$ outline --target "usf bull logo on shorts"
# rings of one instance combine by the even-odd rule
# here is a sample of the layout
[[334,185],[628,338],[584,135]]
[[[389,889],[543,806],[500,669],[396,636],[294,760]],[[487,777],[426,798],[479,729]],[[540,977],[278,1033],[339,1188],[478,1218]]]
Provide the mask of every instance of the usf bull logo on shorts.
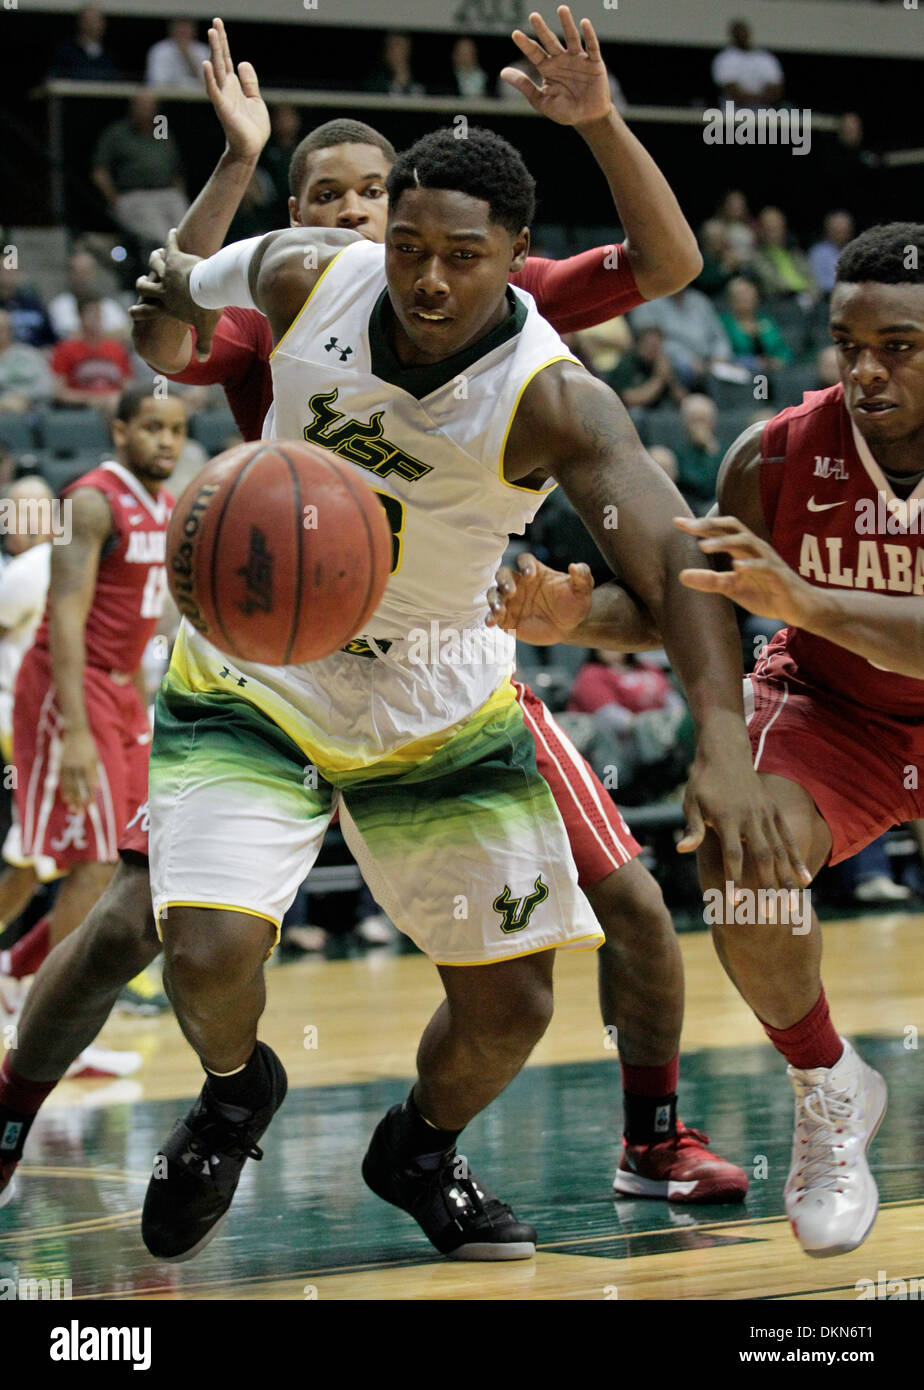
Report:
[[526,927],[535,908],[549,896],[549,890],[539,874],[536,880],[533,892],[523,898],[512,898],[509,886],[505,885],[503,892],[494,900],[493,907],[502,915],[501,930],[506,934],[520,931]]

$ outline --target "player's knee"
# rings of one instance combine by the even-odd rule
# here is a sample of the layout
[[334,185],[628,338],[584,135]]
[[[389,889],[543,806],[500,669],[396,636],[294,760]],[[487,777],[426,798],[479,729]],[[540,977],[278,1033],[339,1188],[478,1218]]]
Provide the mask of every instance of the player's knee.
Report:
[[88,916],[82,930],[92,971],[95,977],[127,982],[153,961],[160,951],[151,904],[149,879],[145,869],[127,869],[121,865],[115,877]]
[[162,918],[165,980],[172,998],[196,999],[202,1003],[228,1001],[246,987],[260,971],[272,941],[273,932],[268,922],[241,914],[194,908],[171,912],[169,921]]
[[631,882],[620,883],[620,874],[628,874],[628,869],[615,871],[597,888],[590,891],[588,897],[606,938],[603,950],[624,947],[635,942],[651,946],[663,935],[673,935],[673,927],[659,885],[647,871],[632,876]]
[[480,1015],[477,1034],[479,1044],[495,1053],[499,1051],[519,1055],[530,1050],[544,1034],[551,1020],[554,1006],[552,981],[538,974],[525,977],[501,996],[491,999],[491,1007]]

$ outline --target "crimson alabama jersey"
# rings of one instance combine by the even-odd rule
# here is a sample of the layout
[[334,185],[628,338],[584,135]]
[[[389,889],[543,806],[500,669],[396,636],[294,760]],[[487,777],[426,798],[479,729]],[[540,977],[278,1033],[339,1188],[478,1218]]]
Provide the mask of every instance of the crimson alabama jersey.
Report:
[[[134,673],[162,612],[167,585],[165,563],[166,529],[175,499],[162,489],[155,499],[129,470],[111,460],[90,471],[71,484],[62,495],[66,498],[78,488],[93,487],[105,495],[112,518],[112,532],[101,553],[93,599],[85,627],[86,664],[91,667],[127,673]],[[48,607],[35,638],[35,647],[48,648]]]
[[[921,598],[924,593],[924,480],[905,501],[897,496],[847,412],[840,384],[827,390],[807,393],[801,405],[783,410],[763,430],[760,484],[764,514],[774,548],[793,569],[812,585]],[[924,720],[924,681],[888,671],[827,640],[796,628],[786,628],[774,637],[756,670],[759,675],[780,675],[802,681],[887,715]]]

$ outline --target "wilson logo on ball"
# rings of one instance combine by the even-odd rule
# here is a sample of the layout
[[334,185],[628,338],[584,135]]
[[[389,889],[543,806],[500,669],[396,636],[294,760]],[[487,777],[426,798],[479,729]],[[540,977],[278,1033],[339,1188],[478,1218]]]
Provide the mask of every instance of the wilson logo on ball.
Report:
[[[356,468],[316,445],[300,442],[268,441],[240,445],[213,459],[183,493],[174,510],[167,533],[167,563],[171,592],[181,612],[204,637],[234,659],[270,665],[296,665],[328,656],[360,633],[380,602],[393,560],[392,536],[384,509]],[[320,519],[317,528],[307,529],[301,524],[307,506]]]

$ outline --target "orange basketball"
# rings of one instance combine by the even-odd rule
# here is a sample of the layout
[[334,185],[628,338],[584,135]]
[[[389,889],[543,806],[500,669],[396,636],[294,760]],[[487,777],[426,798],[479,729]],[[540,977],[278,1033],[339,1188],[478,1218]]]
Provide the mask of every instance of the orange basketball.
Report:
[[385,512],[375,493],[331,452],[303,442],[269,441],[238,445],[211,460],[185,489],[172,515],[167,534],[167,571],[171,593],[182,614],[211,642],[233,658],[272,665],[300,664],[328,656],[360,632],[381,599],[392,562],[392,538]]

